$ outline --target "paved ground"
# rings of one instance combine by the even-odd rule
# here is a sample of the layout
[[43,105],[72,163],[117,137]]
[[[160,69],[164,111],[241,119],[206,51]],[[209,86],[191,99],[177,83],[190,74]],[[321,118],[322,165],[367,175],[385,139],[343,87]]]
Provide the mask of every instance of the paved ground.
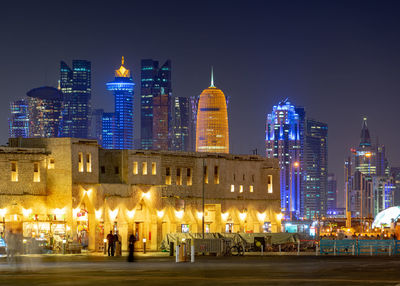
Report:
[[129,285],[208,285],[297,285],[395,285],[400,286],[400,257],[328,257],[302,256],[226,257],[198,257],[196,263],[175,263],[172,257],[138,256],[135,263],[126,262],[126,257],[112,258],[101,256],[73,255],[75,256],[52,256],[20,257],[16,263],[12,265],[8,264],[4,258],[0,258],[0,285]]

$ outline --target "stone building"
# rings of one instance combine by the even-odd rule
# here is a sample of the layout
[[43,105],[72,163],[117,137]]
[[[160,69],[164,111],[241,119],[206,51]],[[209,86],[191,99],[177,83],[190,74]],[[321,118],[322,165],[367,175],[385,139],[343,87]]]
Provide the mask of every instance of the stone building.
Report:
[[96,140],[64,138],[10,138],[8,147],[0,147],[0,167],[3,174],[0,179],[0,232],[12,228],[22,231],[25,237],[33,237],[45,240],[51,236],[55,242],[59,241],[68,237],[78,241],[90,250],[100,250],[103,246],[103,239],[110,230],[118,230],[122,240],[122,248],[126,250],[128,236],[133,233],[137,236],[136,248],[143,249],[143,237],[147,241],[146,246],[148,250],[158,250],[162,240],[167,233],[183,232],[202,233],[203,197],[204,199],[204,232],[276,232],[280,230],[280,203],[279,168],[276,160],[252,155],[243,155],[137,150],[108,150],[100,148]]

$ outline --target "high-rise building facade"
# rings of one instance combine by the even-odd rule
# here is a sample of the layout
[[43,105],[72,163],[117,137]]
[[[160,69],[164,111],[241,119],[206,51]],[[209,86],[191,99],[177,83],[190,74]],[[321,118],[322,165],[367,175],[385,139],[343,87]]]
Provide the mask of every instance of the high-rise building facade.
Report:
[[152,132],[153,130],[152,143],[152,150],[170,150],[170,132],[169,134],[171,120],[170,122],[170,96],[162,91],[161,93],[153,96],[153,125]]
[[44,86],[46,87],[41,87],[30,90],[27,94],[29,121],[29,137],[36,138],[41,138],[58,137],[60,134],[60,126],[63,104],[63,96],[60,90],[53,87]]
[[306,119],[306,133],[304,145],[304,165],[303,170],[304,186],[302,194],[303,208],[302,215],[307,218],[321,217],[327,214],[327,171],[328,165],[327,159],[328,155],[327,153],[328,149],[327,145],[328,129],[327,124],[311,119]]
[[[114,81],[107,83],[107,89],[113,92],[115,105],[114,119],[113,142],[111,149],[133,149],[133,94],[134,84],[130,74],[130,70],[125,68],[124,63],[124,57],[122,57],[120,68],[115,71],[115,76]],[[102,146],[106,149],[105,145]]]
[[171,78],[171,62],[169,59],[159,68],[159,62],[151,59],[145,59],[141,61],[141,138],[141,148],[146,150],[153,149],[153,127],[159,123],[157,122],[153,122],[153,100],[154,96],[161,96],[161,88],[163,88],[163,94],[171,96],[172,91]]
[[346,211],[350,213],[352,217],[373,217],[382,210],[386,208],[394,205],[395,197],[395,182],[390,173],[390,169],[385,152],[385,147],[379,144],[373,145],[367,124],[367,120],[365,117],[363,120],[359,147],[351,149],[351,154],[345,162],[345,176],[344,180],[345,186]]
[[229,153],[229,133],[226,97],[222,91],[214,86],[213,71],[211,74],[211,85],[201,93],[198,103],[196,129],[196,151],[199,152],[224,153]]
[[8,121],[9,123],[9,136],[12,138],[19,138],[17,137],[28,138],[29,136],[29,122],[28,107],[28,103],[26,99],[20,99],[10,103],[10,107],[11,115]]
[[191,144],[191,133],[193,129],[191,105],[190,98],[186,97],[174,97],[171,106],[172,110],[171,113],[172,121],[171,125],[172,131],[172,144],[171,149],[177,151],[192,151]]
[[91,110],[90,102],[91,96],[91,62],[84,60],[72,60],[72,70],[63,60],[60,65],[60,80],[59,82],[60,88],[64,96],[64,105],[62,117],[61,132],[61,137],[89,138],[89,134]]
[[278,158],[280,169],[281,206],[286,217],[301,217],[301,205],[302,179],[301,174],[304,167],[301,163],[301,147],[305,142],[301,142],[300,131],[301,124],[299,114],[297,114],[294,106],[286,99],[273,107],[272,113],[267,115],[266,130],[266,154],[268,158]]
[[90,138],[91,139],[96,139],[101,146],[102,146],[102,118],[104,113],[104,109],[92,109],[91,117]]
[[337,182],[336,177],[334,173],[330,173],[328,174],[327,183],[327,209],[328,211],[332,211],[336,209],[337,207]]
[[104,112],[102,116],[102,147],[105,149],[113,149],[115,145],[114,143],[115,119],[115,113],[110,113]]

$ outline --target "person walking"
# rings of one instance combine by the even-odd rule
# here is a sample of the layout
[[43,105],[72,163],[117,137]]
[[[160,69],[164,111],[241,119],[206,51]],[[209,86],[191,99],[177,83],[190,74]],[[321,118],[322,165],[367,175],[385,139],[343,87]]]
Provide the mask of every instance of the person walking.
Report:
[[112,230],[109,231],[111,232],[107,235],[106,239],[107,237],[108,245],[108,256],[114,256],[114,235],[112,234]]
[[13,230],[10,230],[6,236],[5,238],[7,250],[7,259],[9,263],[14,263],[15,261],[15,254],[17,249],[17,245],[16,234],[14,234]]
[[114,236],[115,250],[115,256],[121,256],[121,246],[122,248],[121,242],[121,238],[119,234],[118,235],[118,231],[117,230]]
[[134,234],[131,234],[129,238],[129,249],[128,262],[134,262],[134,244],[136,240],[136,238]]

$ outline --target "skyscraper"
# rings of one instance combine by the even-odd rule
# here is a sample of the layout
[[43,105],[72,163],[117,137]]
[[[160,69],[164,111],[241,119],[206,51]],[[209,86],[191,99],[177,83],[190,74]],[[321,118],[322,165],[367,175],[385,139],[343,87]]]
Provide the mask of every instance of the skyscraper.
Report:
[[345,162],[345,189],[346,209],[353,217],[372,217],[385,208],[393,206],[395,200],[394,197],[396,189],[394,179],[391,177],[389,165],[386,158],[384,146],[377,144],[375,147],[372,143],[369,130],[367,124],[367,118],[364,118],[363,120],[359,147],[351,149],[351,156]]
[[141,61],[141,149],[153,149],[153,127],[159,123],[153,121],[153,97],[161,95],[161,88],[163,88],[163,94],[170,96],[172,92],[171,83],[171,61],[167,60],[159,69],[159,62],[151,59],[145,59]]
[[101,146],[102,146],[102,118],[104,113],[104,109],[92,109],[91,118],[90,136],[88,136],[92,139],[96,139]]
[[172,115],[172,150],[181,151],[192,151],[190,139],[193,126],[192,121],[192,114],[191,109],[190,98],[186,97],[174,97],[173,99],[171,117]]
[[108,113],[104,112],[102,116],[102,147],[105,149],[113,149],[115,145],[114,142],[115,121],[115,113]]
[[27,94],[29,121],[29,137],[37,137],[41,138],[46,137],[58,137],[60,132],[59,128],[60,124],[63,105],[63,95],[58,89],[46,86],[45,87],[41,87],[30,90]]
[[337,182],[336,177],[334,173],[330,173],[328,174],[327,185],[327,210],[332,211],[336,209],[337,207]]
[[302,153],[301,146],[304,146],[304,142],[301,142],[300,131],[300,126],[305,123],[300,123],[300,117],[295,108],[286,98],[277,105],[273,107],[272,113],[267,115],[266,130],[266,154],[268,158],[278,158],[280,169],[281,207],[286,216],[293,216],[300,217],[301,213],[301,205],[302,181],[301,174],[303,167],[301,161],[301,155]]
[[91,95],[91,62],[84,60],[73,60],[71,69],[65,62],[61,61],[60,66],[60,88],[64,96],[64,105],[61,128],[61,137],[88,138],[89,134],[91,109],[90,103]]
[[113,138],[113,145],[111,149],[133,149],[133,92],[134,84],[130,74],[130,70],[125,68],[124,63],[124,57],[122,57],[120,68],[115,71],[115,77],[114,81],[107,83],[107,89],[113,92],[115,103],[114,123]]
[[229,133],[226,97],[222,91],[214,86],[213,71],[211,73],[211,85],[202,92],[199,99],[198,106],[196,128],[196,151],[200,152],[225,153],[229,153]]
[[306,119],[306,132],[304,146],[304,166],[303,170],[304,184],[302,195],[303,207],[302,215],[308,218],[320,217],[326,215],[327,207],[327,170],[328,166],[327,157],[327,144],[328,128],[327,124],[311,119]]
[[167,94],[165,94],[163,88],[160,89],[163,91],[158,94],[153,96],[153,125],[152,132],[153,130],[152,143],[152,150],[170,150],[170,136],[169,132],[170,128],[170,96]]
[[29,125],[28,106],[28,102],[24,99],[20,99],[22,100],[17,100],[10,103],[10,107],[11,115],[8,121],[9,123],[9,137],[16,138],[20,137],[27,138],[29,137]]

